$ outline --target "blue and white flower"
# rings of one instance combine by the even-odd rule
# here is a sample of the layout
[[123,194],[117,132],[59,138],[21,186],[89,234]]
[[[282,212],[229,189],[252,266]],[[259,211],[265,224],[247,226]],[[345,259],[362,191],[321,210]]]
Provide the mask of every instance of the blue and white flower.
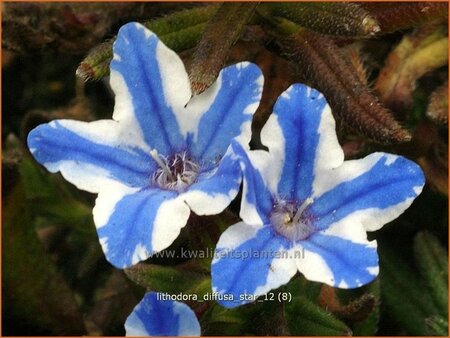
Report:
[[244,178],[243,193],[240,215],[243,221],[228,228],[219,239],[212,265],[212,285],[215,292],[234,296],[232,301],[219,301],[226,307],[238,306],[285,284],[299,271],[308,279],[341,288],[355,288],[370,282],[377,276],[379,270],[376,241],[368,241],[366,232],[377,230],[400,215],[421,192],[424,184],[424,176],[418,165],[400,156],[384,153],[374,153],[362,159],[344,162],[344,155],[336,136],[335,123],[329,106],[321,93],[304,85],[295,84],[282,94],[275,104],[274,111],[261,132],[261,141],[270,151],[247,151],[236,143],[232,145],[235,156],[239,157]]
[[167,300],[160,297],[158,293],[152,292],[148,292],[137,306],[133,310],[127,319],[125,323],[126,336],[200,336],[201,332],[200,325],[194,312],[185,304],[177,301]]
[[131,23],[121,27],[113,48],[114,55],[111,65],[110,84],[115,94],[115,106],[112,120],[102,120],[88,123],[70,120],[57,120],[37,127],[28,135],[28,145],[33,156],[51,172],[60,172],[67,180],[83,190],[98,194],[93,214],[100,241],[107,258],[116,267],[123,268],[134,264],[170,246],[187,222],[191,210],[199,215],[217,214],[224,210],[238,192],[241,180],[240,167],[226,151],[232,139],[236,137],[244,144],[249,142],[252,116],[259,105],[263,83],[263,77],[259,68],[253,64],[245,62],[230,66],[221,71],[216,82],[204,93],[193,98],[188,77],[181,59],[161,42],[157,36],[140,24]]

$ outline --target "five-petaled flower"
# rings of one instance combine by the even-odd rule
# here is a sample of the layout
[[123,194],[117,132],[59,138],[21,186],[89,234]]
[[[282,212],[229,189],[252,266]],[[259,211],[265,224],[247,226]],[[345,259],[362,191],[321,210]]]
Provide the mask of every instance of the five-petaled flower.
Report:
[[262,91],[263,79],[260,69],[252,63],[243,62],[223,69],[215,83],[204,93],[191,99],[192,94],[188,77],[181,59],[158,39],[156,35],[138,23],[129,23],[120,29],[113,49],[114,55],[111,65],[110,83],[115,95],[115,106],[112,120],[102,120],[89,123],[69,120],[59,120],[37,127],[28,135],[28,145],[34,157],[51,172],[60,171],[63,176],[80,189],[98,194],[93,214],[101,244],[108,260],[117,267],[127,267],[168,247],[186,224],[191,210],[199,215],[216,214],[225,209],[238,192],[241,180],[241,173],[238,163],[232,160],[227,149],[232,139],[237,138],[244,143],[249,143],[251,118],[258,106]]
[[213,291],[234,296],[234,301],[219,301],[226,307],[238,306],[285,284],[299,271],[308,279],[341,288],[354,288],[370,282],[377,276],[379,270],[376,241],[368,241],[366,232],[377,230],[400,215],[422,190],[424,183],[423,173],[416,164],[400,156],[383,153],[374,153],[362,159],[344,162],[344,155],[336,136],[334,120],[329,107],[321,93],[304,85],[295,84],[281,95],[275,105],[273,113],[261,132],[261,141],[269,150],[246,151],[237,143],[232,144],[233,152],[240,161],[244,177],[243,194],[240,215],[243,221],[228,228],[220,237],[212,265],[212,277]]
[[128,317],[125,323],[126,336],[200,336],[201,331],[199,323],[195,314],[186,304],[171,300],[159,299],[158,293],[152,292],[148,292]]

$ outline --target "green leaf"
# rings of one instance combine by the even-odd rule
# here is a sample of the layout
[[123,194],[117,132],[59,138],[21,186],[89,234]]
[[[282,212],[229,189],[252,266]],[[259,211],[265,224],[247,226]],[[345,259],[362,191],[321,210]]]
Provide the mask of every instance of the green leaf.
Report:
[[314,303],[317,301],[321,289],[322,283],[308,281],[303,275],[297,274],[286,286],[285,291],[290,293],[294,295],[301,293],[301,295],[309,300]]
[[[206,325],[205,335],[246,335],[259,336],[263,335],[274,336],[285,336],[289,335],[286,322],[284,317],[284,303],[278,301],[276,297],[272,300],[265,300],[263,295],[256,302],[230,309],[224,308],[218,304],[214,305],[207,313],[204,318]],[[275,290],[274,295],[279,294]]]
[[384,245],[379,246],[380,262],[380,279],[381,285],[382,303],[386,310],[386,313],[403,327],[408,335],[428,335],[428,330],[425,319],[439,313],[428,290],[425,286],[422,280],[418,278],[417,274],[409,264],[404,259],[391,249]]
[[426,322],[429,328],[430,332],[431,335],[442,336],[448,336],[448,321],[446,318],[438,316],[434,316],[429,318],[428,319],[427,317]]
[[285,314],[290,333],[293,335],[336,336],[346,335],[348,336],[352,334],[351,330],[342,322],[326,311],[303,296],[295,295],[290,303],[285,303]]
[[[194,47],[200,38],[210,17],[217,11],[218,5],[213,3],[212,5],[197,7],[176,12],[160,18],[143,23],[144,26],[151,30],[170,48],[178,52]],[[79,66],[76,72],[77,76],[85,80],[98,80],[109,74],[109,64],[112,58],[112,48],[115,38],[109,40],[92,49]]]
[[24,159],[19,169],[20,173],[24,186],[26,198],[30,200],[36,199],[44,199],[55,198],[56,189],[57,189],[56,185],[49,179],[49,175],[42,170],[37,165],[33,160],[29,159]]
[[222,335],[237,336],[242,335],[245,328],[245,322],[248,317],[248,307],[242,307],[234,309],[227,309],[215,303],[201,319],[202,327],[202,334],[206,336]]
[[39,215],[48,218],[47,223],[53,222],[72,227],[76,229],[84,225],[83,230],[89,232],[93,233],[94,229],[92,222],[92,207],[80,201],[73,196],[68,183],[63,180],[59,175],[51,174],[42,170],[32,158],[24,158],[20,166],[19,170],[23,184],[25,196],[29,204],[31,210],[35,216]]
[[45,251],[36,234],[32,216],[27,203],[23,184],[18,184],[5,202],[2,217],[3,228],[2,237],[3,249],[7,254],[3,255],[3,289],[8,292],[4,292],[3,311],[13,318],[20,318],[20,325],[26,326],[28,324],[57,335],[71,334],[80,335],[85,332],[83,320],[73,293],[62,276],[57,270],[51,258]]
[[208,290],[210,290],[210,285],[209,278],[204,272],[196,270],[192,263],[190,262],[174,266],[163,266],[151,264],[140,263],[132,267],[125,270],[126,275],[133,281],[138,284],[147,289],[162,292],[166,292],[172,294],[176,294],[182,292],[186,292],[190,290],[203,293],[205,288],[205,284],[208,284]]
[[437,238],[427,231],[422,231],[415,236],[414,243],[414,254],[419,270],[427,285],[430,293],[440,310],[443,317],[447,317],[448,311],[448,259],[446,251]]

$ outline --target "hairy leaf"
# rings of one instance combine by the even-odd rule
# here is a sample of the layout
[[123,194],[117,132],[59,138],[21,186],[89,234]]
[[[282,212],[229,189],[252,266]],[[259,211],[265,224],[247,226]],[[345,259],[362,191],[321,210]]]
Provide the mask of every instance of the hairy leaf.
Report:
[[293,298],[291,302],[285,304],[285,315],[291,335],[294,335],[336,336],[346,335],[348,336],[352,334],[351,330],[342,322],[336,318],[331,314],[302,296],[297,294],[293,296]]
[[294,22],[303,27],[308,28],[317,32],[326,34],[349,37],[366,37],[377,33],[380,29],[376,20],[365,10],[355,3],[343,2],[270,2],[261,5],[261,12],[264,16],[268,16],[284,18]]
[[345,305],[342,305],[335,294],[335,289],[323,284],[319,298],[319,304],[323,308],[329,311],[338,318],[348,323],[359,322],[365,320],[375,307],[376,299],[374,295],[366,293]]
[[365,293],[374,297],[374,306],[372,310],[365,319],[359,322],[354,323],[352,327],[354,335],[361,336],[373,336],[377,333],[380,319],[380,303],[381,305],[380,282],[378,277],[375,281],[364,287]]
[[152,264],[139,263],[139,264],[125,270],[126,275],[133,281],[149,290],[172,293],[185,292],[199,284],[203,281],[207,279],[207,277],[203,272],[192,270],[192,263],[187,263],[176,266],[163,266]]
[[448,310],[448,254],[437,238],[427,231],[422,231],[415,236],[414,243],[414,252],[416,261],[421,274],[424,279],[435,302],[439,306],[442,316],[447,316]]
[[335,44],[332,39],[306,30],[302,30],[288,37],[282,46],[287,57],[294,62],[302,79],[323,93],[332,108],[333,112],[348,125],[377,142],[386,144],[409,141],[411,137],[409,133],[399,125],[392,115],[369,90],[367,86],[359,78],[355,69]]
[[425,320],[426,318],[437,314],[438,310],[428,290],[412,268],[385,243],[379,248],[380,258],[380,271],[382,303],[391,317],[403,327],[408,335],[428,335],[428,329]]
[[[194,47],[198,41],[204,29],[209,18],[216,12],[218,8],[216,4],[199,7],[188,9],[173,13],[164,17],[143,23],[144,26],[151,30],[170,48],[178,52]],[[76,72],[77,76],[85,80],[98,80],[109,74],[109,64],[112,58],[112,46],[115,39],[112,39],[99,45],[92,50],[81,63]]]
[[258,3],[245,3],[234,2],[230,3],[223,3],[208,23],[203,34],[201,39],[196,48],[190,68],[189,73],[193,95],[197,95],[201,93],[209,87],[214,82],[223,66],[232,46],[242,33],[243,29],[252,16]]
[[417,27],[429,22],[436,21],[444,21],[448,16],[448,4],[444,2],[366,2],[361,2],[360,6],[369,12],[371,16],[377,20],[381,29],[381,33],[390,33],[396,31]]

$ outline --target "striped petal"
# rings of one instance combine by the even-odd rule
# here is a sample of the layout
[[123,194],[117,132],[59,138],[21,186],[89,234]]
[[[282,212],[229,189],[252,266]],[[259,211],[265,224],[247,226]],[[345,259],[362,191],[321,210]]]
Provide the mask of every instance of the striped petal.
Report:
[[240,165],[243,175],[243,191],[240,212],[240,216],[245,223],[255,226],[260,226],[270,223],[269,215],[272,209],[274,200],[273,199],[270,184],[274,181],[271,177],[273,165],[268,152],[260,150],[250,151],[246,151],[241,144],[233,140],[232,149]]
[[163,300],[162,295],[154,292],[148,292],[128,317],[125,323],[126,336],[200,336],[201,331],[199,323],[195,314],[186,304],[175,301],[167,300]]
[[[379,272],[377,249],[376,241],[368,242],[365,231],[361,231],[361,229],[355,229],[351,239],[339,236],[326,234],[320,232],[313,235],[306,240],[298,243],[297,247],[304,252],[303,256],[296,260],[299,271],[309,280],[324,283],[334,287],[345,288],[354,288],[359,287],[368,283],[375,279]],[[358,237],[355,242],[355,237]]]
[[325,191],[317,197],[308,210],[314,220],[314,224],[317,229],[326,229],[337,224],[351,227],[355,224],[362,224],[367,231],[373,231],[396,218],[407,209],[422,190],[424,183],[424,177],[419,165],[400,156],[382,153],[374,153],[363,159],[346,162],[325,179],[321,181],[319,191]]
[[119,268],[126,268],[150,257],[153,253],[158,252],[170,246],[180,233],[181,228],[186,225],[190,212],[189,208],[180,197],[177,192],[157,189],[130,190],[122,187],[114,186],[109,189],[101,191],[98,197],[93,211],[99,239],[108,262]]
[[31,131],[28,136],[28,146],[35,159],[53,173],[60,171],[65,178],[80,189],[95,193],[115,182],[120,182],[131,187],[141,187],[146,186],[156,165],[149,155],[139,146],[139,142],[130,131],[121,129],[117,122],[109,120],[102,120],[90,123],[66,120],[57,120],[39,126]]
[[111,70],[110,84],[115,94],[115,105],[113,118],[134,131],[152,148],[156,149],[159,153],[166,156],[184,149],[186,145],[185,138],[187,131],[182,129],[190,118],[184,108],[191,96],[191,92],[188,77],[181,59],[161,42],[156,35],[138,23],[130,23],[121,27],[113,47],[114,57],[110,64]]
[[179,196],[189,205],[190,209],[198,215],[211,215],[221,213],[231,202],[238,194],[241,182],[241,172],[239,164],[235,159],[230,148],[220,162],[218,168],[200,174],[196,183],[192,184],[185,193]]
[[192,119],[193,131],[188,141],[193,156],[200,159],[205,163],[214,163],[224,155],[232,139],[236,136],[244,145],[249,143],[251,135],[251,123],[252,117],[258,107],[262,92],[263,84],[263,77],[260,69],[254,64],[245,62],[227,67],[221,71],[216,81],[207,91],[191,100],[187,107],[188,114]]
[[278,169],[278,192],[281,197],[287,200],[297,200],[302,201],[312,195],[314,181],[317,176],[327,176],[329,170],[337,167],[343,163],[344,157],[343,152],[337,140],[335,129],[335,123],[329,106],[321,93],[303,84],[294,84],[285,91],[278,99],[274,107],[274,111],[261,132],[261,142],[267,146],[274,159],[274,164]]
[[232,300],[225,297],[218,297],[221,305],[230,308],[251,302],[257,297],[265,294],[269,291],[287,283],[297,271],[295,260],[288,256],[292,255],[291,244],[285,239],[275,234],[271,225],[259,229],[242,222],[228,228],[219,239],[211,269],[213,292],[217,292],[222,295],[232,296]]

